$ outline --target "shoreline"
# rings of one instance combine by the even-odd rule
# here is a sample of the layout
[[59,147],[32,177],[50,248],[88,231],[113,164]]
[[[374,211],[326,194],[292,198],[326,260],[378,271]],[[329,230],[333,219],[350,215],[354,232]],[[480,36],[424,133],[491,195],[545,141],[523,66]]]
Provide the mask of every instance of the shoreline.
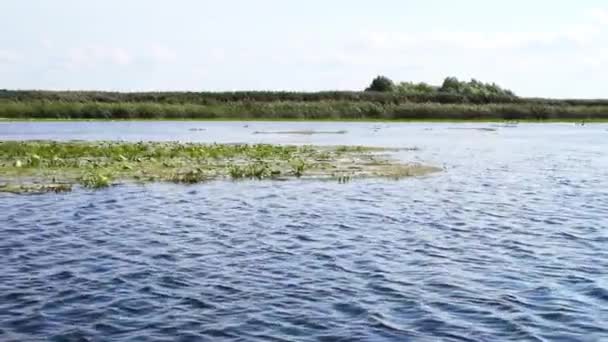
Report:
[[460,97],[448,100],[441,97],[419,98],[395,97],[379,94],[352,94],[360,97],[343,99],[338,96],[330,98],[285,99],[275,94],[260,99],[242,94],[224,98],[221,94],[208,98],[203,95],[195,95],[191,98],[179,94],[156,98],[138,97],[132,98],[127,94],[118,94],[116,98],[94,97],[90,94],[57,94],[51,93],[38,98],[25,95],[13,98],[0,96],[0,118],[7,120],[172,120],[213,121],[333,121],[408,122],[562,122],[600,121],[608,123],[608,100],[587,101],[575,100],[557,101],[524,99],[520,98],[492,99]]
[[292,122],[296,123],[301,122],[338,123],[342,122],[349,123],[453,123],[457,124],[468,123],[512,123],[517,120],[517,123],[532,124],[561,123],[576,123],[585,122],[585,124],[595,124],[608,123],[608,118],[576,119],[546,119],[542,120],[528,119],[509,120],[495,119],[455,119],[451,118],[441,119],[375,119],[371,118],[353,119],[316,118],[314,119],[282,118],[234,118],[230,117],[222,118],[119,118],[19,118],[10,118],[0,117],[0,123],[23,122],[244,122],[242,123],[251,122]]

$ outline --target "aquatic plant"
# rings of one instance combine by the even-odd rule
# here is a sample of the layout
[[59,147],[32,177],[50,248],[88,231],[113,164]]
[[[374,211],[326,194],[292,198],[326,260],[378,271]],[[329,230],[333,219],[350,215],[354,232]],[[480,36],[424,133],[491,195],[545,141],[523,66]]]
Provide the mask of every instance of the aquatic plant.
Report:
[[174,183],[182,183],[191,184],[203,182],[211,178],[200,169],[191,170],[186,172],[175,173],[171,179]]
[[236,179],[240,179],[245,177],[246,172],[244,168],[239,165],[231,165],[228,167],[228,171],[231,178]]
[[258,161],[250,164],[246,166],[245,171],[245,177],[256,179],[260,179],[258,180],[264,179],[270,177],[272,173],[270,167],[266,162],[262,162]]
[[16,185],[8,184],[2,184],[0,187],[0,192],[10,193],[17,194],[40,193],[49,193],[53,192],[55,193],[68,192],[72,190],[72,186],[69,184],[20,184]]
[[308,166],[305,161],[300,158],[296,158],[290,161],[290,165],[292,169],[292,173],[298,178],[302,176],[305,170]]
[[350,182],[351,178],[352,177],[348,174],[340,174],[335,176],[338,183],[343,184],[349,182]]
[[55,168],[64,166],[66,163],[65,161],[57,156],[54,156],[47,161],[47,166],[51,168]]
[[79,180],[81,185],[87,188],[97,189],[102,188],[109,187],[111,184],[111,178],[108,176],[94,171],[90,171],[82,176]]
[[[110,186],[113,181],[168,181],[190,184],[221,178],[244,179],[258,179],[298,177],[330,178],[332,172],[342,173],[347,172],[354,177],[392,177],[402,170],[397,167],[401,164],[373,152],[389,150],[356,146],[328,147],[298,146],[227,144],[205,144],[166,142],[129,143],[125,142],[62,142],[40,141],[0,142],[0,174],[3,180],[13,184],[32,182],[40,184],[79,183],[84,187],[96,189]],[[437,170],[415,166],[420,172],[411,175],[433,172]]]
[[336,148],[336,152],[339,153],[345,153],[352,149],[352,147],[346,146],[340,146]]
[[27,159],[27,166],[30,167],[38,167],[41,163],[41,157],[36,154],[31,154]]

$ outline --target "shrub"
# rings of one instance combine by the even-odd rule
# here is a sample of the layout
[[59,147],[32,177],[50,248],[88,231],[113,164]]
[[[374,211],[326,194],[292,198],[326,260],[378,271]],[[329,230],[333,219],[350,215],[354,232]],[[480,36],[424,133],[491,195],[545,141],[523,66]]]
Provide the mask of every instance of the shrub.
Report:
[[384,92],[392,92],[395,88],[395,86],[392,80],[387,77],[383,76],[377,76],[371,83],[369,87],[365,90],[367,91]]

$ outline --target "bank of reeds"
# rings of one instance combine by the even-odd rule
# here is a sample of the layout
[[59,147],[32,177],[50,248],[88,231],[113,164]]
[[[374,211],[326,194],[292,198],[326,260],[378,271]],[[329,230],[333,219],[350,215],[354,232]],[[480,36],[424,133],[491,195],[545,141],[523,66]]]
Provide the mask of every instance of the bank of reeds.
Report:
[[492,103],[478,104],[472,103],[400,102],[337,100],[302,101],[234,101],[206,103],[172,103],[164,101],[120,102],[51,100],[25,100],[0,100],[0,118],[17,119],[198,119],[304,119],[355,120],[359,119],[382,120],[542,120],[608,120],[608,102],[535,102]]

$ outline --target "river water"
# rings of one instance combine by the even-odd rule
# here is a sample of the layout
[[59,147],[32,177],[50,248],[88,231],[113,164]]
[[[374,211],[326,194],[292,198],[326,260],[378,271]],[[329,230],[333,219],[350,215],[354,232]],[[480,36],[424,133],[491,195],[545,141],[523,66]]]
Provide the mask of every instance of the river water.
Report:
[[[325,181],[221,181],[189,186],[169,184],[123,185],[97,191],[78,189],[72,193],[29,196],[0,195],[0,341],[273,341],[600,341],[608,339],[608,125],[520,124],[515,128],[478,124],[295,123],[179,122],[86,122],[10,123],[0,123],[0,139],[111,140],[154,140],[416,147],[420,150],[399,152],[395,157],[443,167],[444,171],[427,177],[399,180],[359,180],[344,184]],[[291,134],[252,134],[257,131],[291,131],[295,130],[348,131],[344,134],[295,135]],[[493,127],[495,131],[475,129]]]

